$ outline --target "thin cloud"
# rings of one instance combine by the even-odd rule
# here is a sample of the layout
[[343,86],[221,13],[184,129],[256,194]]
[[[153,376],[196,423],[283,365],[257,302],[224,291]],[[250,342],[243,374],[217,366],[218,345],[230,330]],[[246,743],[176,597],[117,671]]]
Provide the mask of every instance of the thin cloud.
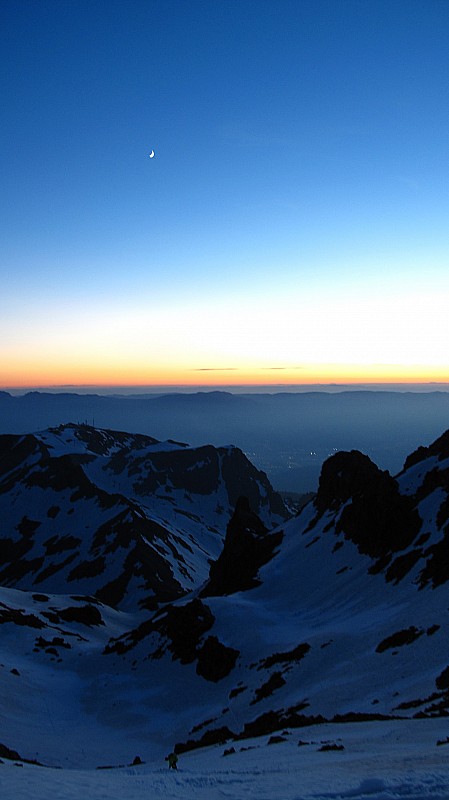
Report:
[[202,368],[194,368],[190,371],[196,371],[194,372],[203,371],[201,372],[208,371],[206,372],[215,371],[237,371],[240,369],[236,367],[217,368],[215,367],[204,367]]
[[[238,367],[201,367],[199,368],[191,368],[190,372],[191,371],[198,372],[219,372],[238,371],[242,371],[242,369]],[[288,372],[304,370],[306,368],[303,366],[266,366],[264,367],[260,367],[260,371],[290,371]]]

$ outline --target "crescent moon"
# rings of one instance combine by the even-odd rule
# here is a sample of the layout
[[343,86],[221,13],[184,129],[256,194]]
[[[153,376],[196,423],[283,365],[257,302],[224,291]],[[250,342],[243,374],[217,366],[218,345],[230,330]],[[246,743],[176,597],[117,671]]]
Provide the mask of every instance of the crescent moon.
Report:
[[150,158],[153,158],[155,154],[153,149],[149,155]]

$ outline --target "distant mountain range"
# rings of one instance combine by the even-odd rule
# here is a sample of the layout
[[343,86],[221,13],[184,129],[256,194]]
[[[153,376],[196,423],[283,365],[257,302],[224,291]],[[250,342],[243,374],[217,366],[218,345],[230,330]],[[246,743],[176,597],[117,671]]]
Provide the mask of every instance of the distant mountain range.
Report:
[[327,721],[370,720],[393,717],[429,717],[449,714],[449,430],[429,445],[414,450],[395,479],[359,450],[337,452],[324,463],[316,496],[292,519],[264,476],[236,448],[192,447],[73,423],[39,433],[0,436],[0,508],[1,744],[22,758],[47,764],[88,765],[130,763],[136,752],[164,753],[176,743],[179,751],[216,742],[230,743],[254,736]]
[[19,397],[0,391],[0,433],[25,433],[69,423],[84,423],[99,427],[149,435],[160,440],[174,439],[195,446],[233,444],[242,450],[258,468],[266,472],[275,489],[302,493],[316,490],[322,464],[332,453],[341,450],[361,449],[382,468],[394,474],[399,472],[408,453],[423,444],[428,444],[449,426],[449,392],[363,391],[245,394],[213,391],[146,397],[105,396],[92,394],[30,392]]

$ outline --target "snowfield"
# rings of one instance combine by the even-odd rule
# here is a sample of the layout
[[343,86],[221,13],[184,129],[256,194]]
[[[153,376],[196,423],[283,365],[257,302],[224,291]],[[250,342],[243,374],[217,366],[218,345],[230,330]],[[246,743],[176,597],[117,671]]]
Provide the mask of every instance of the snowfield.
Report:
[[345,798],[356,800],[393,800],[400,797],[409,800],[449,800],[449,745],[438,746],[437,742],[446,740],[449,730],[449,719],[436,719],[387,721],[338,725],[328,724],[284,731],[282,737],[285,741],[269,744],[270,737],[262,737],[235,744],[235,752],[225,756],[226,746],[217,746],[189,752],[180,756],[178,772],[170,771],[164,761],[151,761],[151,755],[141,753],[142,765],[95,770],[53,769],[4,760],[0,767],[0,787],[2,800],[113,800],[141,800],[145,798],[176,800],[243,800],[250,797],[259,800],[339,800]]
[[[133,800],[139,798],[178,800],[338,800],[449,799],[449,432],[410,456],[397,482],[358,451],[337,454],[325,463],[316,498],[278,528],[265,528],[245,496],[230,502],[243,484],[254,497],[257,509],[267,507],[276,517],[277,500],[268,483],[237,451],[224,469],[228,451],[184,449],[155,456],[153,440],[139,438],[130,449],[127,435],[71,425],[51,438],[53,450],[70,449],[55,459],[37,437],[3,437],[0,556],[0,800]],[[174,746],[180,754],[178,771],[169,771],[165,757]],[[89,450],[84,455],[76,450],[81,439]]]

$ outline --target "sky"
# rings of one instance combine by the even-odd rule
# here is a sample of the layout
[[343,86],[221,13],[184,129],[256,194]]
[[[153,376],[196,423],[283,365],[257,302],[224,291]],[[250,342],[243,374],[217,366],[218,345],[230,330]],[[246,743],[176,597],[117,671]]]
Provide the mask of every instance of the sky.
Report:
[[448,333],[449,266],[449,2],[442,0],[5,0],[0,5],[1,116],[0,159],[2,190],[0,213],[0,387],[78,385],[223,385],[449,381]]

